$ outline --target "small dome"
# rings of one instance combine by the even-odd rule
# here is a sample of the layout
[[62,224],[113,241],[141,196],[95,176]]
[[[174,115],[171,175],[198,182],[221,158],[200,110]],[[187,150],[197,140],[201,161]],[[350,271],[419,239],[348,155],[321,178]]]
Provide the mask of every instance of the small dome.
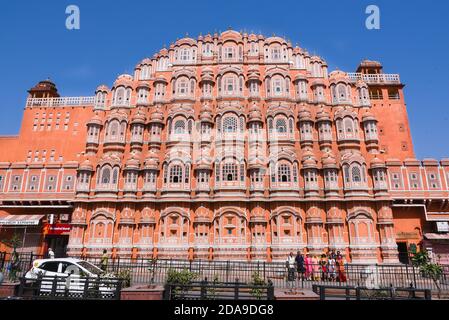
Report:
[[97,125],[101,125],[100,126],[103,124],[103,120],[102,119],[98,113],[97,111],[94,116],[88,121],[87,125],[93,124]]
[[212,112],[212,111],[209,105],[208,104],[204,104],[201,109],[200,114],[200,119],[202,122],[206,122],[213,123]]
[[299,121],[313,121],[311,113],[305,106],[303,106],[299,109],[298,113]]
[[154,84],[159,83],[163,83],[168,84],[168,82],[164,77],[160,76],[159,76],[154,80]]
[[331,121],[330,114],[322,108],[317,112],[317,113],[316,117],[317,121]]
[[317,168],[317,161],[312,150],[308,149],[303,153],[302,161],[303,167],[306,168]]
[[384,168],[386,167],[385,162],[380,159],[376,156],[375,159],[374,157],[370,163],[370,166],[372,169],[377,168]]
[[302,74],[299,74],[295,76],[294,81],[295,82],[302,80],[308,81],[307,76],[306,76]]
[[128,169],[139,169],[140,165],[140,161],[139,160],[135,154],[132,154],[128,160],[126,162],[125,168]]
[[109,92],[109,90],[108,86],[104,85],[101,85],[97,87],[95,93],[102,92]]
[[257,103],[254,102],[250,108],[249,111],[249,122],[262,122],[262,114],[260,110],[260,108]]
[[158,106],[152,114],[151,113],[150,119],[150,123],[163,123],[164,119],[163,113],[161,111],[159,107]]
[[363,114],[362,118],[362,122],[371,121],[376,121],[377,123],[377,120],[373,114],[369,111],[368,110]]
[[114,83],[114,88],[119,86],[132,87],[133,78],[131,75],[127,74],[123,74],[119,76]]
[[336,159],[335,158],[331,153],[327,153],[327,154],[323,156],[321,160],[323,167],[324,168],[328,169],[333,168],[338,168]]
[[141,88],[145,88],[150,89],[151,87],[149,83],[144,81],[140,82],[139,82],[137,86],[137,89]]
[[152,150],[151,150],[147,156],[145,160],[145,169],[147,169],[158,170],[159,166],[159,159],[156,153]]
[[134,116],[132,118],[131,123],[138,123],[145,124],[146,120],[145,113],[142,109],[138,109],[138,110]]
[[80,170],[89,171],[93,171],[93,166],[90,160],[88,159],[87,159],[81,163],[79,168]]

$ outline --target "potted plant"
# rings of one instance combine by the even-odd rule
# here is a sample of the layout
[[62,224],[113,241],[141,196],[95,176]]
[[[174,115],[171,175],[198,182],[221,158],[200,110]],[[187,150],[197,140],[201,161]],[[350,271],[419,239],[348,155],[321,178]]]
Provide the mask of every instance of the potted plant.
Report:
[[11,253],[11,258],[9,263],[8,263],[6,268],[7,272],[7,278],[8,282],[5,281],[4,274],[2,274],[3,279],[0,285],[0,297],[7,297],[14,296],[17,291],[18,283],[19,272],[22,271],[20,257],[17,251],[17,248],[22,245],[22,242],[19,235],[15,233],[11,238],[3,241],[6,244],[14,250]]

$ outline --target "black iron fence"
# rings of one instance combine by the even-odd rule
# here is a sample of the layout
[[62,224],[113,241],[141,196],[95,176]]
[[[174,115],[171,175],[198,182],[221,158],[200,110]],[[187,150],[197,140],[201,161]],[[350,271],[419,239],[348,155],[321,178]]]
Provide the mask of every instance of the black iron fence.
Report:
[[[178,260],[153,260],[139,259],[135,260],[127,259],[109,261],[107,268],[109,272],[117,272],[129,270],[132,284],[146,283],[165,284],[169,270],[174,270],[178,271],[187,270],[197,275],[197,279],[216,279],[220,282],[226,283],[238,278],[241,282],[250,283],[253,276],[256,272],[265,281],[271,280],[276,288],[285,288],[290,286],[287,280],[287,270],[284,262],[270,262],[206,261],[196,260],[192,261]],[[343,268],[323,272],[321,266],[315,265],[310,266],[311,271],[303,274],[297,274],[293,286],[303,288],[312,288],[313,284],[345,286],[349,285],[356,286],[391,287],[425,289],[438,290],[438,286],[443,291],[449,292],[449,268],[444,268],[441,278],[436,282],[431,278],[422,273],[419,268],[409,265],[364,265],[346,264]],[[87,259],[95,264],[100,265],[100,259]]]
[[[114,273],[129,273],[131,285],[144,283],[165,284],[168,274],[170,270],[180,271],[187,270],[196,274],[196,279],[216,279],[221,283],[228,283],[238,279],[243,283],[249,283],[256,272],[266,283],[270,280],[276,288],[286,288],[291,286],[287,281],[287,271],[285,262],[230,261],[178,260],[155,260],[140,258],[136,259],[124,258],[108,259],[107,272]],[[409,265],[366,265],[346,264],[341,270],[329,268],[325,273],[318,264],[310,266],[309,271],[302,274],[296,273],[296,278],[292,286],[312,289],[313,285],[349,286],[387,287],[425,289],[436,290],[440,289],[444,292],[449,292],[449,266],[443,266],[443,274],[437,282],[421,272],[419,268]],[[30,254],[20,254],[20,261],[21,271],[17,274],[20,278],[31,268],[33,260],[43,257]],[[6,280],[8,275],[7,267],[10,263],[10,254],[0,254],[0,266],[4,271]],[[91,257],[84,259],[98,266],[101,266],[101,258]]]
[[387,288],[370,288],[364,287],[342,286],[341,287],[321,285],[313,285],[313,291],[318,294],[321,300],[432,300],[432,293],[430,289],[400,288],[391,287]]
[[236,282],[228,283],[210,282],[206,279],[203,281],[180,285],[181,284],[165,284],[164,300],[274,300],[274,288],[271,282],[267,285],[253,285],[239,282],[239,278],[234,281]]
[[44,258],[42,255],[37,255],[33,253],[17,253],[17,257],[13,257],[13,254],[9,252],[0,252],[0,270],[4,275],[5,280],[15,278],[17,279],[22,277],[31,269],[33,261]]
[[76,276],[70,276],[66,277],[39,277],[33,280],[21,278],[17,296],[24,299],[41,300],[119,300],[122,286],[122,279],[89,278]]

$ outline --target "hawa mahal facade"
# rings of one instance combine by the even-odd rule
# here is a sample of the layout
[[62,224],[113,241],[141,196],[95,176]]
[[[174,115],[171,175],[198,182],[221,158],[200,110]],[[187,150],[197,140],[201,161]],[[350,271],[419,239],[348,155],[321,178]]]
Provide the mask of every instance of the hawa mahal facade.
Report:
[[325,61],[279,37],[268,37],[229,30],[223,33],[182,39],[139,63],[132,75],[120,75],[110,87],[101,84],[92,97],[60,97],[56,85],[47,79],[29,90],[20,135],[0,138],[0,231],[4,234],[23,229],[24,248],[43,254],[49,246],[62,245],[69,256],[100,255],[105,248],[115,256],[192,259],[277,261],[298,250],[316,255],[338,249],[352,263],[398,263],[412,246],[430,249],[440,260],[448,259],[449,183],[449,160],[415,159],[400,75],[384,74],[381,63],[365,60],[355,72],[329,71]]

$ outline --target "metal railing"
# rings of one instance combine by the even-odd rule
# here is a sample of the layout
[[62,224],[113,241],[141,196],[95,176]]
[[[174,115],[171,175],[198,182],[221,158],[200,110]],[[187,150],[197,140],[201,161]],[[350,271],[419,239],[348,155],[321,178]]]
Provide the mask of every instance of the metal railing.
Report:
[[401,82],[399,74],[372,74],[352,73],[348,73],[348,78],[352,81],[362,80],[369,84],[400,84]]
[[431,290],[427,289],[403,288],[397,288],[393,287],[385,288],[370,288],[364,287],[344,286],[340,287],[323,285],[313,285],[312,289],[320,298],[320,300],[432,300],[432,295]]
[[234,281],[236,282],[228,283],[210,282],[206,279],[200,282],[194,282],[182,285],[178,284],[165,284],[164,300],[274,300],[274,288],[272,283],[270,282],[266,285],[253,285],[239,282],[239,278]]
[[39,277],[33,280],[21,278],[17,296],[24,299],[38,300],[42,300],[46,299],[51,300],[119,300],[122,286],[122,279],[95,278],[69,276],[65,277]]
[[[257,272],[266,283],[270,280],[276,288],[286,288],[290,286],[287,280],[287,270],[284,262],[195,260],[191,261],[185,260],[154,260],[147,258],[118,258],[108,260],[107,272],[114,273],[129,271],[131,279],[131,285],[147,283],[158,284],[165,284],[170,270],[180,271],[187,270],[196,274],[198,279],[216,279],[221,283],[227,283],[237,279],[244,283],[250,283],[253,275]],[[437,283],[432,279],[421,272],[419,268],[409,265],[365,265],[347,264],[339,270],[343,272],[340,276],[338,268],[330,268],[324,273],[319,265],[310,265],[303,274],[297,273],[295,281],[293,285],[298,288],[310,288],[314,285],[355,286],[365,286],[369,283],[384,288],[392,287],[403,288],[428,289],[436,291],[440,288],[442,292],[449,292],[449,266],[443,266],[443,274]],[[16,276],[21,277],[31,269],[32,262],[43,257],[31,254],[20,254],[20,270]],[[10,263],[10,254],[0,253],[0,265],[7,280],[9,267]],[[98,266],[102,265],[100,257],[88,257],[84,259]]]
[[70,97],[48,98],[28,98],[26,104],[27,107],[51,107],[74,106],[93,106],[95,102],[95,98],[93,95],[88,97]]
[[[164,284],[170,270],[182,271],[187,270],[196,274],[198,279],[216,279],[224,284],[238,278],[240,282],[250,283],[253,275],[257,272],[264,281],[271,281],[276,288],[286,288],[290,286],[287,280],[287,270],[284,262],[274,262],[220,261],[198,260],[189,261],[185,260],[153,260],[140,258],[136,259],[120,259],[111,259],[108,264],[108,272],[130,271],[132,284],[149,283]],[[358,286],[364,286],[368,283],[374,284],[380,287],[388,287],[409,288],[438,290],[438,286],[431,278],[424,275],[418,268],[411,265],[364,265],[346,264],[342,269],[342,275],[340,275],[337,268],[333,271],[321,272],[321,266],[313,265],[309,267],[310,272],[304,272],[304,274],[297,274],[294,286],[301,288],[307,288],[311,289],[314,284],[345,286],[349,285]],[[449,292],[449,267],[446,267],[438,284],[442,291]],[[100,258],[88,258],[87,260],[100,266]]]

